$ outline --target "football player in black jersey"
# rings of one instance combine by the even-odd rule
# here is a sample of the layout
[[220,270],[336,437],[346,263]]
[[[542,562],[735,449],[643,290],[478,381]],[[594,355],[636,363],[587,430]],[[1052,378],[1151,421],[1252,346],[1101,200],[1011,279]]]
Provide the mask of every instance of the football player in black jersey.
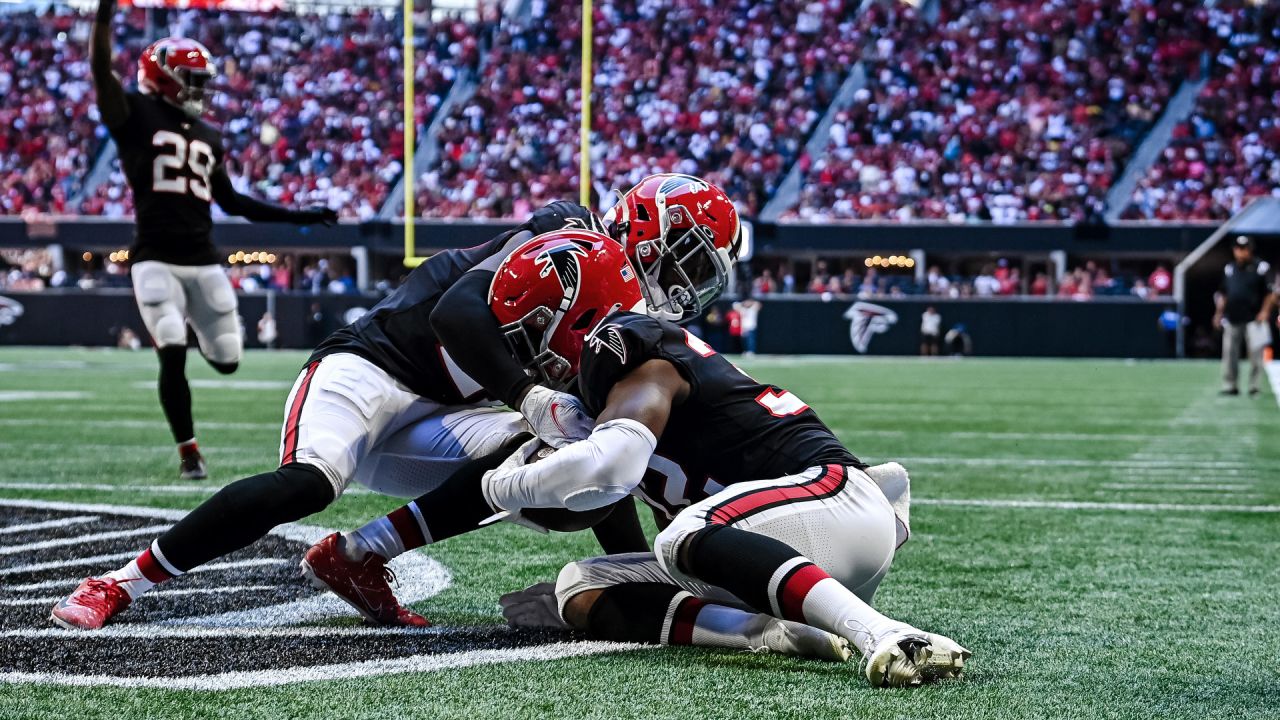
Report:
[[[477,247],[438,253],[412,272],[401,286],[360,319],[326,338],[303,368],[286,403],[278,469],[231,483],[186,516],[127,565],[104,576],[89,578],[53,609],[53,622],[65,627],[96,629],[153,586],[257,540],[277,525],[306,517],[328,506],[355,477],[381,492],[412,498],[437,485],[472,458],[483,457],[529,430],[556,448],[588,436],[592,423],[576,397],[552,388],[570,378],[568,367],[549,356],[531,373],[513,356],[488,298],[498,265],[532,238],[565,228],[602,230],[601,221],[580,205],[555,201],[520,225]],[[312,580],[335,590],[373,622],[391,625],[427,625],[427,620],[398,604],[385,579],[385,559],[372,550],[395,543],[391,533],[372,532],[351,545],[335,533],[318,546],[326,566],[313,562]],[[668,282],[663,297],[707,298],[706,253],[687,250],[679,256],[650,244],[652,276]],[[413,472],[386,471],[375,457],[370,473],[370,452],[387,459],[386,439],[405,427],[417,448],[430,448]],[[614,532],[598,536],[609,552],[647,547],[631,506]],[[737,249],[736,212],[720,213],[720,219],[732,222],[733,236],[697,231],[711,246]],[[554,258],[557,270],[571,275],[574,263],[587,262],[598,246]],[[325,567],[340,567],[349,584],[337,588],[318,577]],[[625,233],[604,240],[615,250],[629,243]],[[645,206],[645,217],[659,217],[658,207]],[[652,300],[639,303],[638,310],[654,311]],[[521,412],[501,412],[498,402]],[[575,327],[579,340],[590,327]],[[665,264],[677,265],[678,273],[663,270]],[[638,274],[626,264],[634,283]]]
[[[895,464],[877,467],[875,479],[805,403],[784,389],[752,379],[687,330],[668,321],[629,311],[641,295],[625,269],[597,261],[572,274],[542,272],[545,246],[536,240],[500,265],[490,294],[495,316],[511,318],[545,318],[545,322],[510,322],[503,327],[518,358],[532,370],[552,355],[578,374],[578,394],[597,423],[589,437],[545,455],[534,438],[476,483],[472,477],[453,478],[389,516],[413,519],[397,550],[420,546],[473,530],[499,516],[534,528],[564,521],[554,508],[589,517],[635,493],[665,519],[653,552],[610,556],[567,565],[553,591],[518,593],[504,600],[510,620],[526,620],[533,606],[551,610],[559,623],[580,627],[603,639],[768,649],[835,659],[848,658],[851,643],[867,661],[866,676],[873,686],[910,686],[958,675],[969,652],[947,637],[925,632],[880,614],[868,604],[909,532],[909,486],[905,470]],[[592,327],[586,338],[560,329]]]
[[203,120],[209,83],[217,71],[208,51],[195,40],[165,38],[149,46],[139,59],[138,90],[126,91],[112,70],[111,25],[116,0],[100,0],[91,38],[91,66],[100,117],[117,146],[119,158],[134,197],[136,212],[135,243],[129,255],[137,305],[159,355],[160,369],[158,385],[161,404],[179,450],[181,478],[202,480],[208,474],[195,440],[190,392],[185,373],[188,323],[193,327],[205,360],[221,374],[236,371],[243,350],[236,298],[211,239],[211,202],[215,202],[227,213],[258,221],[304,224],[337,222],[336,212],[322,208],[296,211],[260,201],[234,191],[224,166],[224,152],[218,131]]

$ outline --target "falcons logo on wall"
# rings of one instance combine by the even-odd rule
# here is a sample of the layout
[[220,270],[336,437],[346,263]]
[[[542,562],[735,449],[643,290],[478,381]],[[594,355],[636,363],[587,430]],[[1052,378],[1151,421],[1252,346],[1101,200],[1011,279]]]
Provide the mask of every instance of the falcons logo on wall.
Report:
[[581,271],[580,260],[588,255],[588,250],[579,244],[569,242],[549,249],[543,252],[534,259],[539,271],[539,276],[545,279],[551,272],[555,274],[564,292],[565,299],[570,299],[576,296],[581,279]]
[[860,353],[866,353],[871,340],[874,335],[888,331],[898,320],[897,314],[892,310],[879,305],[859,301],[850,307],[843,316],[851,321],[850,336],[853,347]]

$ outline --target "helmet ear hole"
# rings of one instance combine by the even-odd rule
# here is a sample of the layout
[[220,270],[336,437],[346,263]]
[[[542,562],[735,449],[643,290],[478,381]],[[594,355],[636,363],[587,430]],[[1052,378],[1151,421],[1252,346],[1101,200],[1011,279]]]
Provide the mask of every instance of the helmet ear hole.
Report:
[[649,222],[652,219],[645,204],[637,204],[635,211],[638,218],[643,221]]
[[593,325],[597,312],[596,308],[591,308],[582,314],[570,328],[574,331],[585,331]]

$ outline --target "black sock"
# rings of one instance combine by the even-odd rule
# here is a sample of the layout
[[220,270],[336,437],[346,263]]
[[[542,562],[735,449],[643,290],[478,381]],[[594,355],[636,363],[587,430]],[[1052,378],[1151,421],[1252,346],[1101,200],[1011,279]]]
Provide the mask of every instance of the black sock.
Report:
[[686,595],[681,604],[692,602],[692,606],[700,608],[703,603],[674,585],[662,583],[648,583],[632,582],[606,587],[594,603],[588,615],[587,628],[589,635],[594,639],[620,642],[661,643],[664,624],[671,613],[672,602],[680,593]]
[[682,569],[694,578],[727,590],[759,612],[775,615],[770,602],[770,584],[776,572],[785,564],[803,556],[792,547],[778,540],[759,534],[722,525],[711,525],[692,534],[686,541],[686,550],[680,563]]
[[250,477],[229,484],[189,513],[158,538],[157,542],[164,556],[174,568],[184,572],[213,559],[250,545],[278,525],[298,520],[324,509],[334,498],[333,487],[327,478],[315,468],[301,463],[291,463],[272,472]]
[[185,372],[185,366],[187,350],[186,346],[167,346],[156,349],[160,365],[158,384],[160,402],[176,443],[181,443],[194,438],[191,395]]
[[476,529],[482,521],[496,513],[484,498],[481,483],[484,473],[497,467],[530,437],[522,434],[494,452],[466,463],[457,471],[433,490],[421,496],[414,501],[433,543]]

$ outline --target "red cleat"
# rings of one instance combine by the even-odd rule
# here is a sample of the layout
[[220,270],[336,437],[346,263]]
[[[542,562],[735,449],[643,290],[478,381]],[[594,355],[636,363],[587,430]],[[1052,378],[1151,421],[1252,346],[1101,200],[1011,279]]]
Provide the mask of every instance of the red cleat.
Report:
[[91,578],[84,580],[72,594],[55,605],[51,614],[51,619],[55,624],[68,629],[93,630],[100,629],[111,618],[128,607],[132,598],[114,578]]
[[377,554],[368,553],[363,560],[356,562],[347,559],[340,548],[340,534],[334,533],[322,539],[307,551],[301,563],[301,571],[315,587],[330,590],[356,609],[371,622],[386,626],[429,627],[431,623],[424,617],[402,606],[395,596],[390,584],[395,579],[393,571],[386,566],[386,560]]

